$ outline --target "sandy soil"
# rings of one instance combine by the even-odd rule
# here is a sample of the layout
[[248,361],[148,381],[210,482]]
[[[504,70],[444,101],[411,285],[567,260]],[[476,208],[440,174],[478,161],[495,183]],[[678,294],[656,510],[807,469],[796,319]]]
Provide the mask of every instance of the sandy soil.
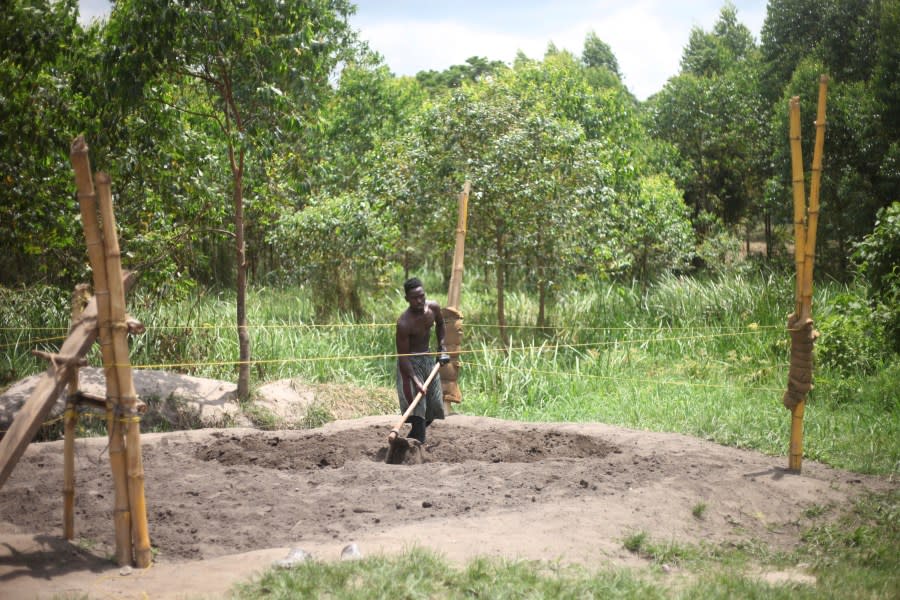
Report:
[[[861,492],[896,485],[881,479],[843,472],[806,460],[802,475],[785,473],[786,458],[726,447],[679,435],[643,432],[596,424],[529,424],[455,415],[430,427],[422,464],[385,465],[386,436],[397,416],[389,415],[339,421],[311,430],[204,429],[142,436],[151,544],[158,551],[151,569],[122,571],[109,560],[113,553],[112,486],[104,437],[77,441],[76,541],[62,541],[62,442],[32,444],[0,493],[0,595],[4,598],[47,598],[65,594],[88,594],[92,598],[220,598],[237,581],[248,580],[300,547],[318,560],[338,560],[345,545],[355,542],[364,555],[399,552],[414,546],[433,549],[455,562],[485,556],[580,563],[592,567],[643,565],[643,560],[623,548],[624,537],[644,531],[655,541],[738,543],[755,540],[776,548],[794,547],[808,522],[803,509],[813,505],[845,505]],[[700,503],[707,507],[700,519],[692,513]]]

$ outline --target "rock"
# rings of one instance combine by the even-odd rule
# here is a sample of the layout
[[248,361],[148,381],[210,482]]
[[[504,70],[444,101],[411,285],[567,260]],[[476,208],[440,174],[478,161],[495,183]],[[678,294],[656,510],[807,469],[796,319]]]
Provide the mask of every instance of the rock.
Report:
[[357,560],[362,558],[362,554],[359,548],[356,543],[350,543],[344,547],[341,553],[341,560]]
[[283,569],[287,569],[312,559],[311,555],[301,548],[298,547],[291,549],[286,558],[276,561],[275,566]]

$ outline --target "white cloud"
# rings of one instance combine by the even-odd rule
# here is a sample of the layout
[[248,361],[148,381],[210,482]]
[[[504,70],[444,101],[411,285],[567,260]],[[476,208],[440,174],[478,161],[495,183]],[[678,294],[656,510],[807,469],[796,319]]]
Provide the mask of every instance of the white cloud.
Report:
[[[592,30],[611,47],[619,63],[626,85],[640,100],[659,91],[668,79],[678,73],[682,50],[688,41],[691,28],[697,26],[709,31],[715,23],[725,0],[632,0],[624,2],[617,0],[462,0],[434,2],[419,0],[357,0],[359,11],[351,20],[351,25],[380,53],[391,70],[398,75],[412,75],[422,70],[443,70],[475,55],[511,63],[519,49],[531,58],[541,58],[551,40],[557,47],[580,55],[586,34]],[[757,38],[765,16],[766,4],[763,0],[733,0],[738,10],[738,18]],[[79,0],[82,23],[109,12],[109,0]]]
[[[493,18],[487,26],[488,19],[478,19],[474,9],[459,18],[443,18],[451,9],[438,11],[431,5],[427,15],[415,10],[421,17],[406,16],[409,12],[380,15],[376,3],[370,4],[350,21],[374,50],[381,53],[390,69],[398,75],[412,75],[421,70],[443,70],[474,55],[510,63],[519,49],[532,58],[541,58],[551,40],[557,47],[580,55],[586,35],[592,30],[611,47],[619,63],[625,83],[638,98],[643,99],[660,90],[668,78],[677,74],[682,52],[694,25],[710,30],[718,17],[721,6],[717,0],[689,3],[673,3],[656,0],[639,0],[628,3],[610,2],[552,4],[529,3],[529,14],[534,18],[524,27],[520,21],[512,31]],[[757,11],[746,15],[738,8],[738,18],[757,36],[766,9],[761,2],[747,2]],[[547,18],[541,21],[539,7]],[[489,4],[481,10],[491,11]]]

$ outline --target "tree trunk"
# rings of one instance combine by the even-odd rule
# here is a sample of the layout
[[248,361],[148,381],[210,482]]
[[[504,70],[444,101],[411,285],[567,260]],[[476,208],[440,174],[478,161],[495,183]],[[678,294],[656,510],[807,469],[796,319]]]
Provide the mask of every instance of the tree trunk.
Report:
[[244,161],[244,151],[242,147],[238,152],[239,158],[234,174],[234,182],[233,197],[234,201],[237,273],[237,292],[236,309],[239,350],[239,366],[237,386],[238,399],[242,402],[249,400],[250,356],[250,340],[247,325],[246,305],[247,277],[246,249],[244,235],[244,223],[242,181]]
[[504,247],[502,234],[498,234],[496,238],[496,249],[497,253],[496,274],[497,304],[497,310],[498,324],[500,336],[504,346],[509,346],[509,341],[506,329],[504,298],[505,265],[504,256]]
[[547,285],[546,279],[542,277],[539,282],[539,309],[536,324],[538,328],[543,328],[545,325],[545,309]]

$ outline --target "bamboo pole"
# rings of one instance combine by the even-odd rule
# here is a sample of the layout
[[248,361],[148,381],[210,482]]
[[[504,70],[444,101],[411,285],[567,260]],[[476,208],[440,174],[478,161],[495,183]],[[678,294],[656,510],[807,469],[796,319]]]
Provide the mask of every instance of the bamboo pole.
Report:
[[468,200],[471,188],[471,183],[466,180],[463,190],[459,196],[458,201],[458,217],[454,253],[453,264],[448,295],[448,306],[459,309],[461,300],[461,290],[464,267],[464,252],[465,240],[467,229],[467,212]]
[[796,278],[795,285],[795,314],[799,316],[801,307],[803,263],[805,255],[806,226],[805,221],[805,192],[800,130],[800,100],[798,96],[794,96],[790,100],[789,106],[790,128],[789,136],[791,152],[793,200],[794,211],[795,265]]
[[116,420],[122,423],[125,434],[125,454],[127,465],[128,497],[131,515],[131,531],[136,566],[143,569],[151,565],[151,553],[147,521],[140,434],[140,414],[143,404],[138,401],[131,368],[127,335],[128,330],[124,289],[121,285],[121,258],[112,201],[110,178],[106,173],[98,173],[95,178],[98,198],[103,225],[104,241],[106,252],[106,267],[110,282],[110,324],[115,362],[116,376],[121,394],[118,402],[119,414]]
[[451,358],[451,362],[441,367],[440,372],[445,416],[452,413],[452,404],[461,402],[461,395],[458,384],[459,362],[459,352],[461,345],[463,315],[460,310],[462,281],[464,268],[464,248],[467,225],[468,200],[472,183],[466,181],[458,199],[458,214],[452,272],[449,286],[447,306],[442,309],[445,326],[445,342],[447,351]]
[[[74,539],[74,502],[75,490],[74,449],[76,430],[78,420],[77,407],[77,398],[79,383],[79,375],[77,366],[72,368],[69,375],[66,408],[64,416],[64,440],[63,529],[64,539],[70,540]],[[75,289],[71,301],[71,331],[80,318],[87,304],[88,295],[86,284],[78,284]]]
[[809,202],[807,213],[806,239],[804,245],[803,279],[801,294],[801,310],[800,314],[802,319],[811,318],[813,275],[819,206],[820,187],[822,168],[822,157],[824,146],[824,134],[826,123],[826,102],[828,78],[824,73],[820,78],[816,120],[815,124],[816,132],[814,150],[812,163]]
[[81,217],[93,274],[94,291],[97,302],[100,347],[107,387],[107,419],[109,439],[110,468],[114,485],[114,520],[116,547],[115,556],[119,566],[130,565],[132,561],[131,520],[127,489],[124,440],[119,424],[115,418],[114,402],[119,398],[119,385],[114,367],[115,359],[110,330],[110,297],[104,252],[98,220],[96,196],[91,172],[87,145],[82,135],[73,140],[70,156],[75,174]]
[[[791,352],[791,363],[788,390],[785,395],[785,403],[792,412],[789,452],[789,470],[800,473],[802,467],[803,445],[803,421],[806,397],[812,386],[813,349],[818,333],[814,330],[811,310],[812,304],[813,271],[819,209],[819,199],[824,141],[825,113],[828,77],[822,74],[820,80],[817,110],[815,143],[813,157],[809,204],[802,238],[803,258],[798,264],[797,275],[797,304],[795,314],[787,321],[792,335]],[[799,108],[796,109],[796,126],[792,100],[791,143],[794,150],[794,129],[799,137]],[[792,160],[795,178],[798,167],[792,151]],[[795,235],[796,231],[796,190],[795,186]],[[802,178],[802,162],[799,170]]]

